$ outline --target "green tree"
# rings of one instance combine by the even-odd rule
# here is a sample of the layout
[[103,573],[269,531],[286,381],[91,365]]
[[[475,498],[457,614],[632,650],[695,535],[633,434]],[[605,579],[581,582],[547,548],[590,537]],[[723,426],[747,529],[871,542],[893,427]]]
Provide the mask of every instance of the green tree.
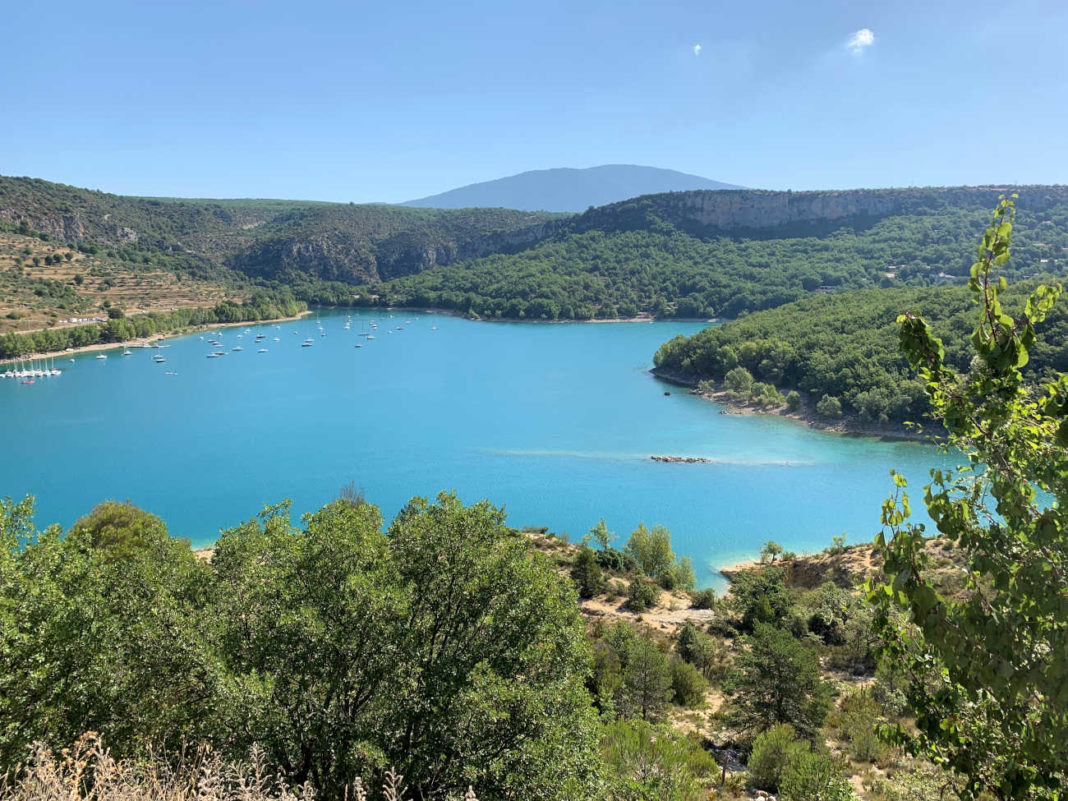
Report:
[[628,587],[628,604],[632,612],[640,613],[656,605],[659,597],[659,592],[655,585],[651,584],[640,577],[634,577]]
[[342,499],[305,518],[302,529],[290,525],[287,505],[267,509],[259,519],[222,534],[213,563],[218,582],[213,607],[221,649],[232,680],[224,710],[237,752],[259,742],[290,781],[311,780],[323,793],[336,794],[357,775],[369,776],[393,764],[422,797],[438,798],[461,793],[470,783],[485,788],[486,795],[567,798],[586,792],[595,732],[585,683],[590,656],[572,588],[522,537],[504,526],[504,513],[485,502],[466,508],[453,495],[441,494],[435,504],[414,498],[384,535],[377,507]]
[[639,636],[632,639],[624,654],[622,711],[631,716],[639,716],[646,720],[657,720],[662,716],[664,708],[673,696],[673,673],[667,656],[648,637]]
[[774,541],[766,541],[762,547],[760,553],[760,562],[774,563],[779,556],[783,553],[783,547]]
[[702,674],[691,664],[679,658],[674,658],[670,660],[671,668],[671,676],[672,698],[677,705],[694,708],[704,705],[706,693],[708,689],[708,682]]
[[571,575],[578,589],[579,598],[591,598],[601,593],[604,588],[604,578],[595,554],[589,547],[583,546],[576,555],[571,571]]
[[759,569],[743,570],[735,576],[730,589],[729,605],[740,617],[741,628],[750,632],[758,623],[772,623],[778,625],[787,617],[794,605],[794,599],[785,584],[786,568],[780,565],[775,565]]
[[739,366],[727,372],[724,378],[724,384],[727,391],[742,399],[748,399],[752,391],[754,383],[754,379],[751,373],[745,367]]
[[384,727],[389,761],[427,796],[459,795],[472,783],[488,797],[574,798],[588,792],[594,742],[593,715],[585,685],[590,657],[584,627],[571,583],[558,575],[548,558],[535,552],[527,539],[504,526],[505,513],[485,501],[466,508],[453,494],[442,493],[434,504],[416,498],[398,514],[389,530],[390,552],[405,595],[404,613],[394,621],[390,650],[400,660],[389,695]]
[[607,552],[615,538],[615,534],[608,529],[604,518],[602,517],[590,530],[590,534],[593,540],[601,550]]
[[[925,383],[933,415],[947,430],[946,445],[966,454],[970,465],[955,472],[935,470],[924,492],[925,505],[939,532],[959,549],[967,563],[962,594],[943,598],[931,583],[923,551],[924,525],[906,523],[910,511],[905,479],[896,474],[897,493],[883,505],[884,532],[875,541],[885,560],[885,581],[871,584],[869,598],[877,606],[876,631],[885,640],[884,656],[897,662],[911,679],[907,697],[917,720],[915,736],[899,727],[894,734],[912,751],[947,765],[966,779],[965,798],[987,794],[999,799],[1060,798],[1068,765],[1068,610],[1063,590],[1068,583],[1068,379],[1058,372],[1033,385],[1020,373],[1038,344],[1035,329],[1053,309],[1062,287],[1038,286],[1017,317],[1006,313],[999,298],[1007,283],[1000,274],[1009,260],[1015,210],[1014,200],[1002,198],[980,245],[968,284],[980,307],[971,342],[974,354],[966,371],[948,366],[944,347],[922,318],[910,313],[901,317],[900,346]],[[907,611],[909,622],[899,625],[895,609]]]
[[817,414],[823,417],[830,418],[840,418],[842,415],[842,406],[839,398],[832,395],[824,394],[821,399],[817,402],[816,407]]
[[646,575],[652,578],[659,579],[671,566],[675,558],[670,541],[670,533],[664,526],[654,525],[651,530],[641,523],[630,535],[623,551],[635,560]]
[[104,504],[65,534],[56,525],[39,532],[34,527],[32,498],[18,504],[0,501],[0,653],[3,659],[0,683],[0,770],[6,771],[25,759],[30,743],[41,742],[55,749],[68,747],[87,730],[106,732],[110,749],[118,757],[142,756],[149,746],[178,750],[184,740],[201,741],[216,736],[215,720],[209,713],[218,697],[219,676],[201,627],[201,604],[210,580],[207,567],[195,559],[187,543],[170,537],[160,519],[126,504]]
[[814,650],[801,644],[789,632],[764,624],[758,624],[749,642],[749,648],[738,655],[736,675],[731,680],[728,722],[744,736],[752,736],[760,730],[782,723],[789,723],[804,737],[813,739],[824,720],[831,706],[831,688],[821,677],[817,654]]

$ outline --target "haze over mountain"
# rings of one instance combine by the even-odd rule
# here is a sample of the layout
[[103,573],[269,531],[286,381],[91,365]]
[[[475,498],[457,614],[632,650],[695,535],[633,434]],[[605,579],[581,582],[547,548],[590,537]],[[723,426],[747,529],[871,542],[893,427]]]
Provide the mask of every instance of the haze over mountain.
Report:
[[638,165],[604,165],[585,169],[563,168],[530,171],[499,179],[464,186],[438,194],[406,202],[400,205],[435,208],[498,207],[533,211],[580,212],[592,206],[600,206],[647,194],[692,190],[742,189],[742,187],[672,170]]

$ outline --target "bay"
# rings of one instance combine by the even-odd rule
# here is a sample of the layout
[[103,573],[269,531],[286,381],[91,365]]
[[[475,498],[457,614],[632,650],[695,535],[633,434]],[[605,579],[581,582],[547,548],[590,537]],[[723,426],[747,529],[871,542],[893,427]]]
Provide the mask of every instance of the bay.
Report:
[[[669,527],[677,553],[692,556],[701,585],[718,584],[716,568],[753,556],[769,538],[794,551],[818,551],[843,532],[851,543],[870,540],[879,527],[880,504],[892,489],[888,471],[898,468],[917,487],[931,467],[950,464],[929,445],[827,434],[781,418],[719,414],[720,407],[662,383],[648,373],[656,346],[675,335],[695,333],[703,324],[673,322],[574,324],[479,323],[440,314],[327,311],[295,322],[226,328],[214,332],[227,356],[209,359],[211,333],[169,340],[165,349],[110,350],[106,361],[85,353],[61,364],[64,374],[28,385],[0,379],[0,496],[36,495],[39,525],[54,522],[67,526],[103,499],[128,500],[164,518],[172,534],[206,546],[224,529],[254,516],[266,505],[292,498],[294,514],[328,503],[351,480],[390,519],[410,497],[454,489],[466,503],[485,498],[506,508],[512,526],[543,526],[577,539],[602,516],[622,538],[641,521]],[[652,454],[705,457],[709,464],[663,464],[648,459]]]

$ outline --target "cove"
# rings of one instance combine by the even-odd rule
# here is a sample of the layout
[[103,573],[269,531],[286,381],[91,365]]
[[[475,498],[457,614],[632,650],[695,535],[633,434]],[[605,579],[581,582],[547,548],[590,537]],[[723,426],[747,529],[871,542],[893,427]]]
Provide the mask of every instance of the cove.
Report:
[[[621,539],[641,521],[669,527],[677,554],[691,556],[701,585],[718,584],[716,568],[753,556],[769,538],[794,551],[820,550],[843,531],[851,544],[870,540],[879,527],[880,503],[890,493],[892,467],[909,477],[915,496],[930,467],[950,467],[954,462],[925,444],[830,435],[781,418],[719,414],[720,407],[656,380],[648,371],[657,346],[668,338],[701,330],[701,323],[524,324],[475,322],[443,315],[380,311],[326,312],[282,325],[258,324],[169,340],[165,349],[110,350],[106,361],[87,353],[61,363],[64,373],[29,386],[0,379],[0,496],[36,495],[39,524],[70,524],[102,499],[128,500],[164,518],[172,534],[206,546],[224,529],[255,516],[264,506],[290,497],[297,514],[331,501],[350,480],[390,519],[410,497],[452,488],[466,503],[485,498],[506,508],[511,526],[546,526],[577,539],[602,516]],[[707,457],[710,464],[664,464],[648,459],[652,454]]]

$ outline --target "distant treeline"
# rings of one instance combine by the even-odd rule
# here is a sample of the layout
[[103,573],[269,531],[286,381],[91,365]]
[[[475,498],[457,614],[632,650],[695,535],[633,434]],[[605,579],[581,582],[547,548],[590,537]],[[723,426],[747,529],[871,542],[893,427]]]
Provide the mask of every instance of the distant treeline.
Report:
[[[944,341],[948,363],[965,370],[970,353],[967,333],[975,312],[973,295],[964,287],[860,291],[816,296],[772,310],[763,311],[689,337],[679,336],[662,345],[654,357],[657,368],[701,380],[723,381],[732,370],[743,367],[755,381],[768,383],[781,391],[796,390],[818,403],[825,396],[838,400],[843,414],[855,414],[864,421],[919,421],[928,408],[921,380],[910,369],[898,346],[898,315],[909,311],[921,314]],[[1068,371],[1068,315],[1060,306],[1040,328],[1041,338],[1032,351],[1028,370],[1038,375],[1049,369]],[[1020,314],[1029,286],[1021,285],[1003,295],[1008,313]],[[833,401],[823,408],[835,410]]]
[[[659,317],[735,317],[789,303],[814,294],[863,288],[941,285],[966,281],[972,242],[985,223],[986,210],[942,206],[883,219],[866,227],[844,224],[833,232],[790,237],[736,238],[697,230],[634,201],[635,210],[605,221],[606,210],[596,210],[601,227],[584,226],[581,219],[551,238],[516,254],[500,253],[454,265],[437,268],[372,286],[379,305],[447,308],[485,318],[534,319],[580,319],[626,317],[646,313]],[[1006,277],[1020,279],[1063,270],[1068,243],[1068,205],[1058,205],[1040,212],[1021,212],[1021,233]]]
[[246,302],[240,304],[227,300],[212,307],[190,307],[167,312],[154,312],[125,317],[120,310],[111,310],[114,315],[107,322],[41,330],[25,334],[9,333],[0,336],[0,358],[13,358],[39,353],[83,347],[100,343],[119,342],[179,331],[192,326],[245,322],[274,319],[296,315],[306,309],[306,303],[295,299],[290,289],[282,288],[274,291],[256,290]]

